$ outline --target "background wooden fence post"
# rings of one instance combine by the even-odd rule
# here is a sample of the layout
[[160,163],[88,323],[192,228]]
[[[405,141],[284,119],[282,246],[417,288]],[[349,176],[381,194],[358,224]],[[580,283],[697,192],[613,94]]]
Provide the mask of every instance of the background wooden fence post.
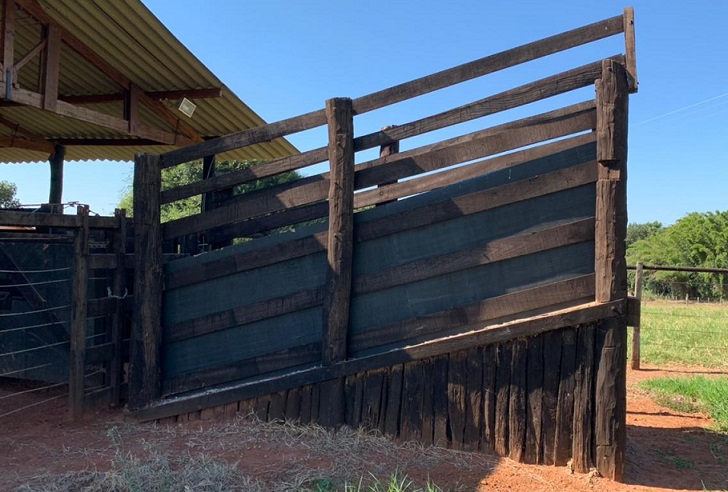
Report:
[[[598,178],[596,189],[595,266],[596,284],[596,302],[606,302],[627,299],[627,282],[625,254],[625,241],[627,224],[626,193],[627,128],[628,96],[627,76],[624,66],[612,60],[604,60],[602,64],[602,78],[596,81],[597,119],[597,144]],[[597,338],[597,375],[595,399],[595,460],[598,471],[605,477],[619,481],[623,479],[626,442],[626,341],[627,335],[626,314],[601,322]]]
[[113,274],[113,290],[112,295],[118,296],[112,320],[111,331],[111,340],[113,344],[113,353],[110,365],[111,404],[116,407],[120,404],[121,396],[121,387],[123,372],[123,349],[122,344],[124,332],[124,319],[125,315],[124,300],[126,289],[126,270],[125,266],[126,248],[126,211],[122,209],[116,209],[115,216],[119,222],[118,228],[115,230],[113,248],[116,255],[116,268]]
[[70,415],[73,420],[78,420],[83,416],[84,404],[84,387],[85,365],[86,337],[87,306],[88,300],[88,273],[89,267],[88,263],[89,247],[89,210],[87,206],[79,205],[77,212],[81,219],[81,225],[76,231],[74,242],[74,267],[72,279],[72,313],[70,342],[69,379],[69,403]]
[[[400,141],[395,141],[388,144],[380,145],[380,158],[390,156],[399,153],[400,149]],[[379,188],[392,184],[397,183],[397,180],[380,183]],[[385,132],[391,129],[396,128],[396,125],[389,125],[382,128],[382,131]],[[374,206],[383,206],[397,200],[389,200],[380,203]]]
[[[639,370],[641,357],[640,351],[641,347],[641,335],[640,318],[638,318],[635,325],[633,327],[632,352],[631,357],[631,368],[635,370]],[[643,276],[644,266],[642,262],[638,262],[636,266],[635,281],[635,290],[634,297],[641,302],[643,286]]]
[[160,218],[161,169],[159,155],[151,154],[138,154],[135,159],[134,182],[134,230],[135,238],[134,273],[134,307],[131,340],[129,395],[129,407],[135,409],[149,404],[161,395],[161,311],[163,282],[162,271],[162,238]]
[[352,100],[347,98],[334,98],[326,101],[326,113],[328,124],[328,149],[330,165],[329,207],[328,254],[328,271],[323,308],[323,322],[324,328],[322,354],[322,361],[325,366],[346,359],[351,289],[353,245],[353,207],[354,173],[353,120]]

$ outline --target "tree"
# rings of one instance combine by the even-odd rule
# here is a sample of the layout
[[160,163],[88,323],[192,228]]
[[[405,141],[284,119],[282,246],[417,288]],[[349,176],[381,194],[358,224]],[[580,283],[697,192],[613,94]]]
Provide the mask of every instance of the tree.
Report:
[[0,208],[16,208],[20,206],[20,202],[16,199],[17,188],[15,184],[5,181],[0,181]]
[[663,227],[662,223],[655,221],[654,222],[640,223],[631,223],[627,225],[626,246],[628,248],[637,241],[649,238],[651,236],[661,230]]
[[[199,160],[162,170],[162,189],[164,190],[189,184],[202,179],[202,164]],[[162,205],[161,210],[161,217],[162,223],[199,213],[201,208],[201,197],[200,195]],[[266,178],[249,182],[235,187],[233,191],[234,196],[289,182],[302,178],[299,173],[293,171]],[[223,161],[216,163],[215,170],[217,175],[244,169],[261,163],[256,161]],[[131,215],[133,208],[133,190],[129,187],[121,199],[119,207],[127,210],[127,215]]]
[[[647,237],[636,241],[629,246],[627,253],[628,263],[633,264],[640,260],[647,264],[712,268],[728,268],[728,211],[723,212],[690,213],[669,227],[660,229]],[[650,288],[659,293],[676,295],[681,297],[687,294],[693,297],[710,297],[725,296],[728,290],[723,275],[696,273],[670,272],[657,272],[650,277]]]

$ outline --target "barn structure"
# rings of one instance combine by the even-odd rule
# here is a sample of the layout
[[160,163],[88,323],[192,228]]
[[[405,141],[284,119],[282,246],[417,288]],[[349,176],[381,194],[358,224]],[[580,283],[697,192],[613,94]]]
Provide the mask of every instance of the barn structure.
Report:
[[[133,259],[127,255],[123,216],[93,221],[85,213],[66,219],[77,231],[74,237],[74,289],[70,354],[71,409],[79,414],[87,404],[86,368],[106,359],[113,402],[126,387],[130,417],[143,421],[174,422],[251,412],[266,420],[284,419],[375,428],[390,436],[461,449],[488,449],[522,462],[565,465],[570,459],[577,472],[596,467],[602,475],[620,480],[624,469],[626,413],[626,332],[630,317],[638,316],[639,305],[628,298],[625,261],[628,98],[637,88],[632,8],[620,15],[354,99],[332,98],[320,110],[170,151],[141,153],[136,157],[134,182]],[[355,132],[356,117],[409,99],[613,36],[624,39],[624,54],[610,55],[415,121],[382,122],[382,131]],[[317,148],[173,188],[161,189],[162,170],[262,144],[325,125],[329,138]],[[400,151],[410,138],[517,108],[532,113],[496,125]],[[328,163],[328,171],[252,192],[238,193],[238,186],[323,162]],[[161,223],[160,207],[200,194],[216,205],[195,215]],[[105,345],[87,345],[91,313],[107,312],[112,321]],[[88,271],[108,268],[113,295],[89,301]],[[113,229],[110,252],[94,255],[90,247],[93,227]],[[124,305],[132,306],[128,379],[122,376],[125,348],[122,326]],[[127,266],[133,269],[132,297],[120,296]],[[585,101],[563,103],[562,95],[586,93]],[[379,157],[357,159],[357,153],[378,148]],[[16,214],[14,224],[28,225],[32,219]],[[10,223],[10,213],[0,213],[0,223]],[[211,251],[209,244],[229,244]]]

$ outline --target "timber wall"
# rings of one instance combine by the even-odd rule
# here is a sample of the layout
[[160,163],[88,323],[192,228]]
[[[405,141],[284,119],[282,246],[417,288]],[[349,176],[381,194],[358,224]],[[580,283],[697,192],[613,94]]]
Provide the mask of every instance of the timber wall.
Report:
[[[595,465],[604,476],[621,479],[624,453],[627,297],[625,264],[627,93],[636,90],[632,10],[625,14],[364,96],[328,100],[324,109],[163,154],[139,154],[134,170],[135,277],[129,393],[132,415],[141,420],[185,418],[252,408],[264,418],[290,417],[333,426],[344,423],[374,426],[392,435],[469,448],[489,448],[519,460],[562,464],[570,454],[579,472]],[[355,134],[354,122],[360,115],[490,73],[624,32],[627,55],[618,55],[550,76],[437,114],[370,133]],[[214,162],[230,150],[325,125],[328,129],[328,145],[295,155],[216,175]],[[400,152],[399,141],[592,86],[588,99],[511,121]],[[162,170],[198,159],[199,182],[162,190]],[[162,223],[160,207],[201,195],[199,214]],[[330,170],[266,188],[258,181],[328,161]],[[162,251],[171,247],[195,255],[163,264]],[[372,158],[356,153],[379,148],[379,158]],[[240,193],[241,185],[253,185],[254,190]]]

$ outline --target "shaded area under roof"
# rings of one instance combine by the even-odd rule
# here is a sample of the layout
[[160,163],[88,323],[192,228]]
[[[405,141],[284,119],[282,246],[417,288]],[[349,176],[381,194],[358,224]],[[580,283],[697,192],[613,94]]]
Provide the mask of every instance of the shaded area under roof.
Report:
[[[102,125],[45,109],[26,104],[22,98],[31,99],[43,93],[45,72],[44,47],[51,44],[50,25],[55,23],[63,34],[60,45],[57,84],[58,105],[71,103],[81,111],[90,110],[115,122],[129,120],[129,87],[136,86],[158,105],[137,103],[138,124],[171,135],[185,135],[185,126],[203,140],[266,124],[259,116],[231,91],[184,46],[169,31],[139,0],[17,0],[18,7],[14,13],[14,60],[16,64],[35,51],[35,55],[18,68],[9,96],[4,86],[0,101],[0,163],[47,161],[49,151],[28,148],[28,136],[66,145],[66,161],[87,160],[131,161],[136,152],[160,153],[173,149],[174,145],[163,145],[125,129],[114,128],[113,124]],[[296,149],[284,138],[221,154],[220,159],[267,160],[297,153]],[[175,109],[183,95],[197,106],[191,119]],[[78,41],[103,61],[96,64],[78,50]],[[126,90],[113,76],[114,70],[130,83]]]

